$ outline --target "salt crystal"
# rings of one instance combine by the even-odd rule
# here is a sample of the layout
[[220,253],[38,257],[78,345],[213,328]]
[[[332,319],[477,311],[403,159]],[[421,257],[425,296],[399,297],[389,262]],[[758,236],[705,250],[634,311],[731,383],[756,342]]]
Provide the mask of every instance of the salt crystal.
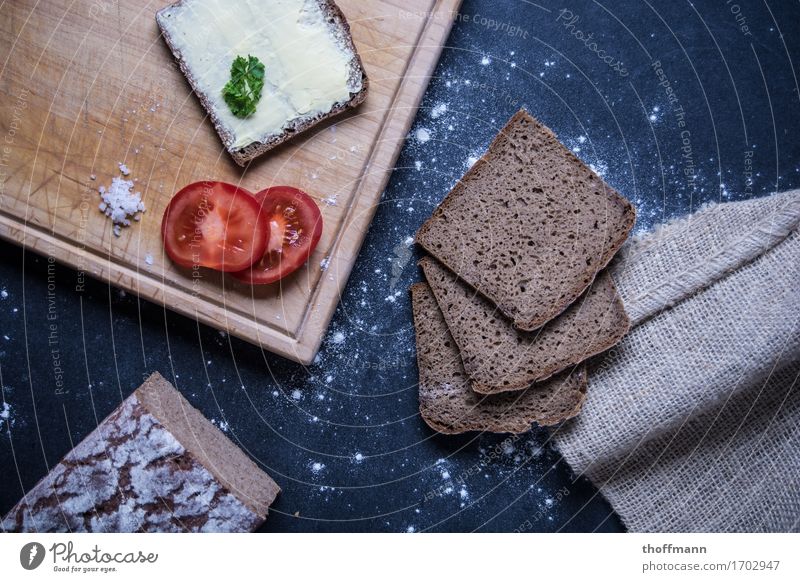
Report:
[[141,199],[141,193],[132,191],[135,183],[115,176],[109,188],[102,186],[98,189],[102,200],[99,206],[100,211],[110,218],[114,224],[114,235],[120,236],[120,226],[129,226],[131,217],[136,219],[140,213],[145,212],[145,207]]
[[128,176],[130,174],[130,170],[129,169],[125,164],[120,162],[118,165],[119,169],[119,170],[124,176]]

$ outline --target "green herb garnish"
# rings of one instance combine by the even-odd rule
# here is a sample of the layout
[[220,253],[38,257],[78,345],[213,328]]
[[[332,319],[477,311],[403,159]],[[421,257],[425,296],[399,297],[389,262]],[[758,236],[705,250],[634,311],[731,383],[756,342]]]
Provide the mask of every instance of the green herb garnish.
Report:
[[264,84],[265,66],[258,58],[248,55],[247,59],[238,55],[231,66],[231,79],[225,86],[223,90],[223,97],[234,115],[240,118],[250,117],[256,110],[256,105],[260,99]]

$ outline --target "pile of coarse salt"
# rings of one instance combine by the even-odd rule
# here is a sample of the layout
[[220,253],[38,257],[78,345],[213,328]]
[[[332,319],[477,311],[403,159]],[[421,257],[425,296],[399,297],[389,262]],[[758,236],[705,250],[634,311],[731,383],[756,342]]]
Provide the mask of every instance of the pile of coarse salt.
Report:
[[134,185],[133,181],[118,177],[114,177],[110,187],[100,186],[99,191],[102,201],[98,208],[115,223],[113,231],[115,236],[120,236],[122,226],[129,226],[131,217],[137,221],[141,218],[140,214],[145,212],[145,207],[141,199],[141,193],[133,191]]

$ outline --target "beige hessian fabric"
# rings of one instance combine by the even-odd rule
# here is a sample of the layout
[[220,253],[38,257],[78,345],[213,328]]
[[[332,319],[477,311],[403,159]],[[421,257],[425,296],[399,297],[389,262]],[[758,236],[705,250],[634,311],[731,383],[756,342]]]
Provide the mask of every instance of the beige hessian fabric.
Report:
[[611,268],[634,327],[622,343],[596,362],[582,414],[555,431],[554,442],[576,473],[589,476],[632,531],[800,531],[800,219],[800,194],[799,190],[756,200],[712,206],[627,243]]

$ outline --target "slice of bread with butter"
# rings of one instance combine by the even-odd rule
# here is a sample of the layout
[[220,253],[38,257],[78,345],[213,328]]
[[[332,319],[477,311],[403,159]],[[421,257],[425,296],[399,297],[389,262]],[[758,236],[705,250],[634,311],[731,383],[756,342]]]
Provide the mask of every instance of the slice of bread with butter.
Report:
[[[285,0],[266,2],[247,0],[182,0],[157,12],[156,19],[165,39],[181,69],[209,115],[225,147],[236,162],[241,166],[323,120],[356,106],[366,98],[368,79],[354,45],[346,18],[332,0]],[[263,87],[254,112],[244,118],[236,116],[222,94],[232,75],[231,67],[237,56],[246,59],[252,55],[264,66]]]

